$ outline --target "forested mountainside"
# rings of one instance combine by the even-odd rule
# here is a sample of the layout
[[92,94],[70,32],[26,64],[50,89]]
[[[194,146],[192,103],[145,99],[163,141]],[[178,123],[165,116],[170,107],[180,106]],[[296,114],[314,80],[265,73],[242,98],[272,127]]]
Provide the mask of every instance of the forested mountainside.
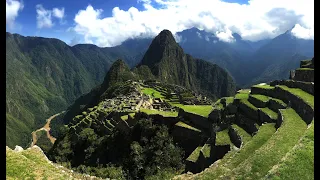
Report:
[[30,133],[39,127],[48,117],[65,109],[77,98],[102,82],[111,65],[117,58],[121,58],[130,63],[136,62],[135,58],[141,58],[141,53],[137,47],[135,51],[129,50],[124,46],[119,46],[111,48],[100,48],[94,45],[78,45],[71,47],[59,40],[55,39],[36,37],[26,37],[16,34],[6,33],[6,135],[7,145],[12,148],[16,145],[20,145],[24,147],[30,145],[31,141]]

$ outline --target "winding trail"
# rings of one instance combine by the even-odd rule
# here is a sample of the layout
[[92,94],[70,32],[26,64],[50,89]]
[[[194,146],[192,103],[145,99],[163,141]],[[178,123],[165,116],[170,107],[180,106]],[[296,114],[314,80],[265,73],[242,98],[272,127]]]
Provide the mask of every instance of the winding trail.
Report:
[[31,147],[35,145],[38,139],[36,134],[38,131],[45,130],[47,132],[47,136],[50,140],[53,145],[56,139],[55,137],[51,136],[50,131],[51,127],[50,129],[50,124],[51,120],[52,120],[56,117],[65,112],[66,111],[61,111],[63,112],[58,113],[54,115],[53,115],[46,120],[46,124],[41,128],[40,128],[37,130],[32,132],[32,142]]

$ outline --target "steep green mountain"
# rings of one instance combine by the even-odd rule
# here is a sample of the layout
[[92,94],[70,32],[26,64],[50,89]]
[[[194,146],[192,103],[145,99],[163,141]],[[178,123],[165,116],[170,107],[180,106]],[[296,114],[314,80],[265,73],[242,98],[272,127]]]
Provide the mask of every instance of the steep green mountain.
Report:
[[45,119],[56,113],[63,111],[77,98],[99,84],[104,80],[105,74],[116,59],[121,58],[128,62],[136,62],[135,58],[139,58],[140,51],[134,50],[135,52],[128,50],[125,46],[121,46],[110,48],[100,48],[94,45],[78,45],[71,47],[57,39],[34,37],[26,37],[16,34],[6,33],[6,134],[7,146],[12,147],[19,145],[26,147],[31,143],[31,133],[34,129],[38,129],[44,123]]
[[143,65],[148,66],[155,77],[163,82],[180,85],[195,90],[200,91],[212,96],[213,98],[235,94],[235,83],[228,73],[217,65],[215,65],[200,59],[195,59],[191,56],[184,53],[183,49],[176,42],[171,32],[167,30],[163,30],[159,35],[155,37],[139,65],[138,68]]

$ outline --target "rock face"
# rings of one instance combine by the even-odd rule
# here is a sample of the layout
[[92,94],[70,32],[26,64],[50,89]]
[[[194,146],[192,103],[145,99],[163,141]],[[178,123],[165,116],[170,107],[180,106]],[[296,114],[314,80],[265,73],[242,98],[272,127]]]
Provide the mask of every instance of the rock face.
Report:
[[181,85],[192,89],[205,92],[205,93],[215,97],[227,96],[231,96],[235,94],[235,84],[231,76],[224,70],[218,66],[205,61],[199,59],[195,59],[189,55],[185,54],[182,48],[176,43],[174,38],[171,32],[167,30],[163,30],[152,42],[149,48],[145,54],[141,62],[137,67],[138,68],[144,65],[150,68],[153,75],[161,81],[164,82]]
[[314,70],[312,69],[307,70],[303,69],[297,69],[296,71],[295,69],[295,74],[293,78],[291,79],[294,80],[299,81],[310,82],[314,82]]

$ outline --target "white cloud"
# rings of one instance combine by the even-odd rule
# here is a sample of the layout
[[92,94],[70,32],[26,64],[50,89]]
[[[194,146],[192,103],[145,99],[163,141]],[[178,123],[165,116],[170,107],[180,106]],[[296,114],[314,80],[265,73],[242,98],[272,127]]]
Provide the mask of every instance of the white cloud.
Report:
[[18,16],[18,12],[22,10],[24,6],[23,3],[17,0],[6,0],[6,24],[10,27],[8,28],[12,28],[14,27],[14,23],[17,16]]
[[[80,10],[75,16],[74,20],[76,24],[73,29],[76,33],[83,36],[86,43],[92,42],[97,45],[105,47],[119,45],[128,38],[141,37],[153,37],[158,34],[161,30],[166,29],[170,30],[173,34],[193,27],[212,33],[216,34],[220,41],[225,41],[229,42],[233,41],[232,33],[238,33],[245,40],[255,41],[267,38],[274,38],[297,24],[309,31],[314,31],[314,0],[251,0],[246,4],[241,5],[236,3],[230,3],[219,0],[140,0],[137,2],[142,3],[144,9],[140,11],[133,6],[127,10],[122,10],[116,6],[113,10],[111,17],[102,17],[103,10],[99,9],[95,9],[90,5],[84,10]],[[313,34],[306,31],[301,31],[293,34],[300,37],[307,37],[313,39]]]
[[64,8],[58,9],[60,8],[53,8],[52,13],[53,11],[53,16],[59,19],[63,19],[64,17]]
[[303,27],[298,24],[296,24],[294,28],[291,31],[292,34],[298,38],[305,39],[313,39],[314,37],[314,29],[312,28],[313,29],[308,29]]
[[60,8],[62,9],[57,8],[53,8],[52,10],[45,9],[41,4],[37,4],[39,5],[36,5],[37,19],[37,26],[39,29],[44,28],[50,28],[54,26],[55,25],[52,20],[52,17],[54,17],[58,19],[60,19],[60,24],[64,24],[65,22],[63,19],[65,15],[64,14],[64,7]]
[[42,28],[50,28],[54,25],[52,21],[52,12],[50,10],[46,10],[41,4],[37,4],[39,5],[36,5],[37,19],[37,27],[41,29]]

